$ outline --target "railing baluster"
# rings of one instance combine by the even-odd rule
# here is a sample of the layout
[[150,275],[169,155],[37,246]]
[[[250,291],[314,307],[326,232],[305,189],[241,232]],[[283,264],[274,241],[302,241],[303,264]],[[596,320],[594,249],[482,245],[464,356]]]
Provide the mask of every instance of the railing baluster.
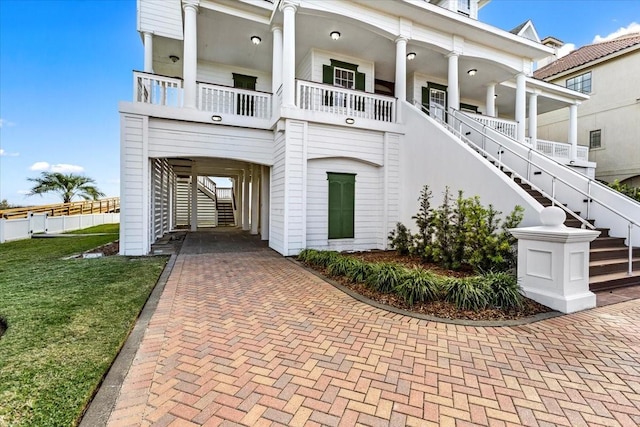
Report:
[[631,276],[633,275],[633,255],[632,234],[632,230],[633,224],[629,221],[628,228],[628,241],[627,239],[628,247],[628,275]]

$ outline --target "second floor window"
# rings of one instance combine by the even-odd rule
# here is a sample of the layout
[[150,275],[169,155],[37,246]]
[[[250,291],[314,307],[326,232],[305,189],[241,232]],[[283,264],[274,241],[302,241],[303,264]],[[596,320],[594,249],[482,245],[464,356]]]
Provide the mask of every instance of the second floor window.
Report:
[[592,87],[592,81],[591,72],[588,72],[566,80],[566,87],[573,90],[588,94],[591,93]]
[[601,148],[601,130],[599,129],[597,130],[590,131],[589,140],[589,144],[590,148]]
[[334,70],[334,85],[348,89],[354,89],[355,79],[355,72],[353,71],[340,68],[336,67]]

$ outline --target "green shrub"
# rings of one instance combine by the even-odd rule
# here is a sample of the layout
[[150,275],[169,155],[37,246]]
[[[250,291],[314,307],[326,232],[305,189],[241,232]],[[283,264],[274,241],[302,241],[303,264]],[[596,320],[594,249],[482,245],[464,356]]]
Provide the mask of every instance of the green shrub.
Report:
[[347,272],[346,276],[348,280],[354,283],[361,283],[366,282],[367,278],[371,272],[371,267],[369,263],[355,259],[354,259]]
[[611,188],[639,202],[640,202],[640,187],[635,187],[620,183],[618,180],[614,180],[614,182],[607,185]]
[[297,255],[296,259],[301,262],[304,263],[309,263],[309,261],[314,254],[319,251],[312,249],[304,249]]
[[472,276],[474,277],[456,278],[451,278],[446,281],[444,285],[444,300],[450,302],[460,309],[467,310],[480,310],[485,308],[489,305],[491,297],[491,288],[483,281],[481,276]]
[[400,255],[407,255],[412,251],[413,247],[412,236],[408,229],[402,223],[398,222],[396,225],[396,229],[391,231],[389,234],[388,239],[390,243],[390,247],[396,251]]
[[491,291],[490,303],[493,307],[507,310],[512,309],[519,309],[523,307],[524,302],[520,287],[515,276],[506,272],[490,272],[482,276],[482,279]]
[[389,293],[393,291],[404,278],[407,270],[396,264],[390,263],[379,263],[371,265],[371,271],[367,278],[367,284],[374,289],[383,293]]
[[402,281],[395,287],[395,291],[407,304],[412,305],[416,303],[432,301],[438,298],[440,291],[440,278],[432,272],[419,268],[414,268],[405,273]]
[[356,262],[353,258],[345,256],[340,255],[331,260],[327,266],[327,271],[329,275],[334,276],[346,276]]
[[338,252],[334,251],[316,251],[310,256],[309,263],[313,265],[325,268],[340,256]]
[[424,185],[418,198],[419,204],[419,210],[417,214],[411,218],[415,220],[418,231],[413,237],[413,246],[412,251],[425,260],[431,260],[430,251],[425,251],[425,249],[431,245],[433,241],[434,221],[434,214],[431,205],[432,192],[430,190],[428,185]]

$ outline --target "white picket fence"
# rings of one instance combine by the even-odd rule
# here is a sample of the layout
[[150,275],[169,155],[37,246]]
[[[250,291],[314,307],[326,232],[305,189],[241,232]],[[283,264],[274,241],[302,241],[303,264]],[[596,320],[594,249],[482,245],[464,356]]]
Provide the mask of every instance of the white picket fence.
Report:
[[0,243],[31,238],[34,233],[38,233],[55,234],[78,230],[98,225],[114,223],[120,223],[120,213],[91,214],[49,217],[47,213],[30,213],[27,218],[13,219],[0,219]]

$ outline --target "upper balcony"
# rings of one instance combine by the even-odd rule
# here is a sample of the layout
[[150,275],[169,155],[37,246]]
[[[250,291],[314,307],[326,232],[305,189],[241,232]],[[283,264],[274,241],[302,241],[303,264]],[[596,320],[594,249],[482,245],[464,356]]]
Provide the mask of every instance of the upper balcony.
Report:
[[[301,110],[314,113],[316,118],[328,118],[338,116],[347,119],[363,119],[387,123],[396,123],[396,99],[392,97],[343,88],[309,81],[297,80],[296,87],[296,107]],[[256,119],[253,123],[256,127],[261,127],[278,118],[278,111],[281,104],[281,90],[275,94],[201,82],[197,82],[197,91],[196,106],[198,111],[210,113],[213,121],[222,121],[226,118],[236,116]],[[133,102],[169,107],[180,108],[184,107],[184,88],[182,79],[163,76],[155,74],[136,71],[134,75]]]

